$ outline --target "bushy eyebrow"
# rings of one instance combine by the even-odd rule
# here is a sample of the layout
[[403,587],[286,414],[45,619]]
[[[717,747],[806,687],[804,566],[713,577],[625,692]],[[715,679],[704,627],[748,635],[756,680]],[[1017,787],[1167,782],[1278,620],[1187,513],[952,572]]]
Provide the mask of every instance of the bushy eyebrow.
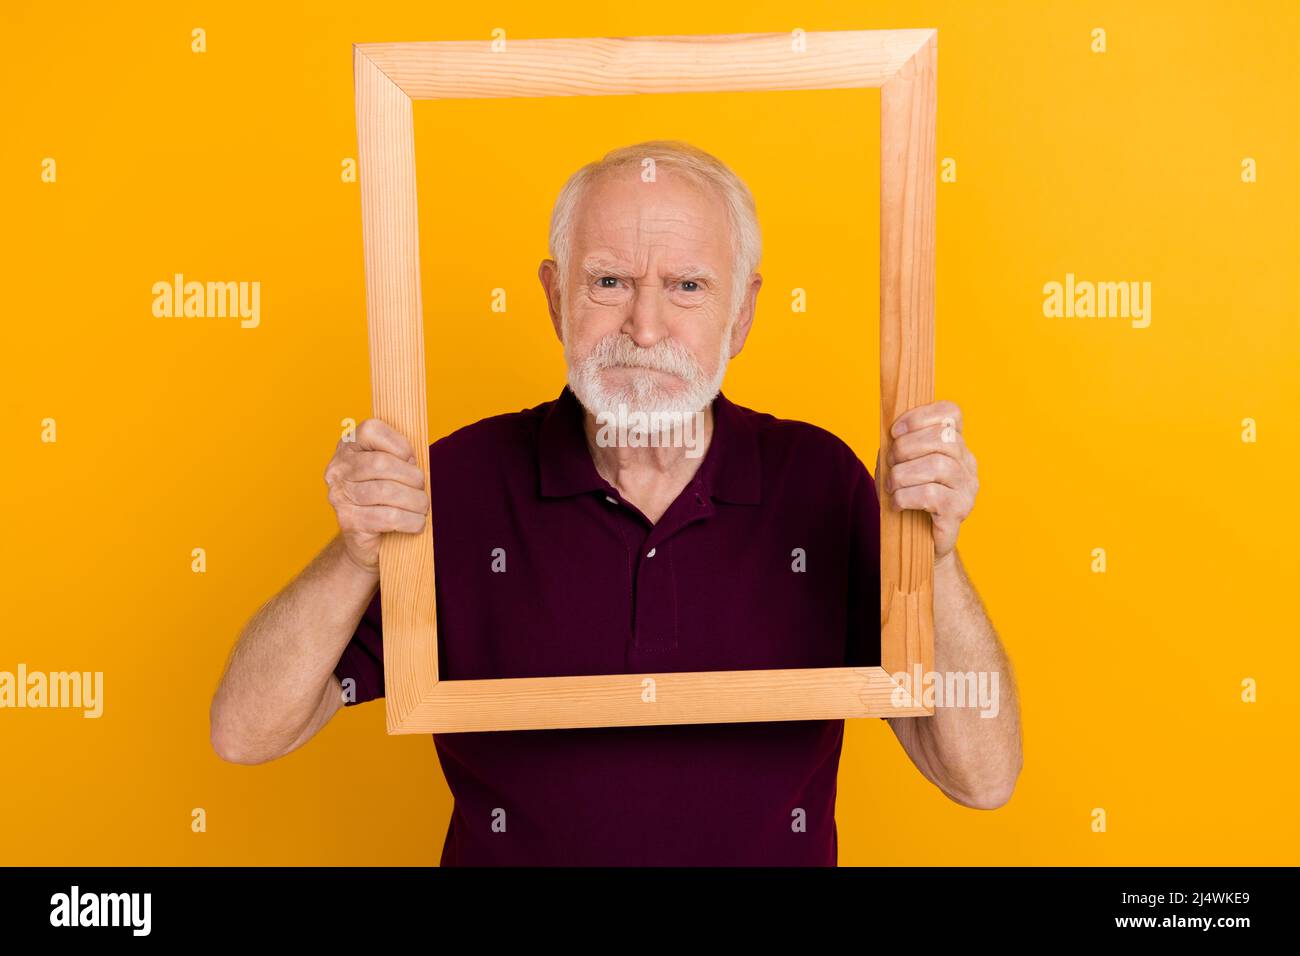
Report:
[[[612,276],[619,278],[629,279],[633,277],[633,271],[612,260],[593,256],[584,260],[582,269],[590,277]],[[693,280],[700,280],[716,283],[719,277],[712,270],[700,264],[685,264],[674,271],[667,277],[678,281]]]

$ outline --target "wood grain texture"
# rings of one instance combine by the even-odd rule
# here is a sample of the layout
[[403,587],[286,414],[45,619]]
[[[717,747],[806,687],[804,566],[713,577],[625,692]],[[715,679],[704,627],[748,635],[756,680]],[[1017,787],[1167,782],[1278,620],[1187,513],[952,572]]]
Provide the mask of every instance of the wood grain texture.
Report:
[[442,681],[405,720],[400,731],[426,733],[649,725],[828,719],[885,716],[922,716],[931,712],[913,703],[894,706],[895,682],[879,667],[642,674],[488,680]]
[[560,39],[508,39],[504,49],[494,53],[489,40],[359,44],[357,48],[413,99],[618,95],[684,92],[755,91],[879,87],[896,74],[932,34],[931,30],[814,31],[803,34],[804,48],[797,51],[791,33]]
[[[407,437],[428,480],[428,421],[426,404],[423,320],[420,278],[412,101],[367,58],[354,52],[357,115],[359,183],[361,194],[373,414]],[[433,546],[430,517],[422,534],[385,534],[380,547],[381,604],[385,666],[385,693],[389,728],[400,726],[404,715],[412,711],[438,681]]]
[[[936,106],[937,36],[933,36],[881,90],[880,235],[880,316],[881,460],[885,461],[892,443],[889,428],[905,410],[934,401],[934,349],[936,185]],[[933,669],[933,538],[929,513],[915,510],[892,511],[883,489],[878,489],[881,519],[881,664],[888,673],[909,672],[919,662],[923,674]]]
[[[806,53],[793,54],[790,34],[580,39],[510,40],[507,52],[492,53],[486,40],[356,45],[354,51],[359,159],[374,414],[402,432],[416,449],[428,448],[412,99],[881,87],[881,450],[888,454],[888,427],[903,410],[932,401],[935,264],[935,151],[937,32],[930,30],[809,32]],[[933,542],[928,514],[891,512],[881,497],[881,667],[645,674],[465,681],[438,680],[432,523],[420,535],[385,534],[380,553],[387,723],[389,734],[923,715],[934,713],[899,691],[890,674],[933,667]]]

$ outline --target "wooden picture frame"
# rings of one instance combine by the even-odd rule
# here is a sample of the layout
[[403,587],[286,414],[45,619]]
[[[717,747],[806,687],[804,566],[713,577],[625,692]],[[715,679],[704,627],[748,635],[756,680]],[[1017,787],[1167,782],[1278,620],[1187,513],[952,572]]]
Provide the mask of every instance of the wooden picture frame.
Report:
[[[493,52],[490,40],[355,44],[354,63],[373,413],[406,436],[415,450],[429,448],[417,213],[413,99],[880,88],[880,328],[882,461],[890,446],[888,427],[905,410],[933,400],[933,333],[935,292],[936,108],[937,31],[929,29],[573,39],[510,39],[506,49]],[[892,512],[881,495],[881,666],[470,680],[439,680],[431,519],[421,534],[385,534],[379,554],[387,726],[389,734],[931,715],[893,674],[924,675],[933,669],[933,543],[929,514],[919,511]],[[644,698],[648,680],[654,683],[653,703]]]

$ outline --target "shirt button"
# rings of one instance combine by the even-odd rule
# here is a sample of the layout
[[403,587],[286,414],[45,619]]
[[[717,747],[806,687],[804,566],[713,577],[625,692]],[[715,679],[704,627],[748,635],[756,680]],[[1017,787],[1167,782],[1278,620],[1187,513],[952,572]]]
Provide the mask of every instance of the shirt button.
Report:
[[617,500],[612,497],[607,495],[606,498],[607,501],[613,504],[618,504]]
[[654,557],[657,549],[653,547],[646,555],[647,558],[651,558]]

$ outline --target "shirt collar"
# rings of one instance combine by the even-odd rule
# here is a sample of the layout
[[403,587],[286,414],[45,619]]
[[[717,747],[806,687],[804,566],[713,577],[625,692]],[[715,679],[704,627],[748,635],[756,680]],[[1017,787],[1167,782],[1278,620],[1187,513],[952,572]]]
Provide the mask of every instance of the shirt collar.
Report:
[[[698,491],[720,501],[736,504],[761,504],[761,459],[757,433],[751,412],[733,403],[720,391],[713,402],[713,432],[708,449],[692,482]],[[540,427],[538,449],[540,492],[543,497],[562,497],[597,491],[607,493],[614,490],[597,471],[586,442],[583,424],[585,411],[567,383],[559,396],[547,411]]]

